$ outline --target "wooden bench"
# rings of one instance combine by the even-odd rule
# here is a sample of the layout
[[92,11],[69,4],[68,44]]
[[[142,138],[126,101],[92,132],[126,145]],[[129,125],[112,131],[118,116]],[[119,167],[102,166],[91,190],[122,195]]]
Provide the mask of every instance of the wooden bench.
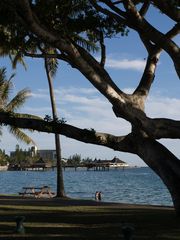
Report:
[[55,193],[51,191],[50,187],[46,186],[42,186],[44,187],[25,187],[21,188],[24,190],[21,192],[19,192],[19,195],[24,196],[22,197],[32,196],[36,198],[45,197],[45,196],[50,197],[50,198],[55,196]]

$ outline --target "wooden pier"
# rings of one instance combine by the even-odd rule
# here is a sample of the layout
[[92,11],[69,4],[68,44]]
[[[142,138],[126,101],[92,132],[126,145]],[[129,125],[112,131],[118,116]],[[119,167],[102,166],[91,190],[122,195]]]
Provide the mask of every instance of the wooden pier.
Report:
[[[84,168],[88,171],[109,171],[109,170],[111,167],[110,163],[100,162],[91,162],[89,163],[81,163],[76,165],[64,164],[62,167],[64,171],[69,168],[72,169],[74,169],[76,172],[78,169],[79,168]],[[37,164],[27,165],[10,166],[8,170],[17,171],[42,171],[53,170],[57,167],[56,166],[52,166],[44,164],[39,164],[35,163]],[[124,169],[124,166],[123,166],[120,168]],[[117,168],[117,167],[114,168],[118,169]]]
[[91,170],[98,171],[109,171],[109,166],[110,168],[109,164],[99,163],[88,163],[90,164],[86,164],[87,171]]
[[88,172],[89,170],[98,171],[109,171],[109,164],[99,163],[83,163],[85,164],[73,165],[65,165],[64,164],[63,169],[66,170],[66,168],[74,168],[75,170],[75,171],[79,168],[86,168]]

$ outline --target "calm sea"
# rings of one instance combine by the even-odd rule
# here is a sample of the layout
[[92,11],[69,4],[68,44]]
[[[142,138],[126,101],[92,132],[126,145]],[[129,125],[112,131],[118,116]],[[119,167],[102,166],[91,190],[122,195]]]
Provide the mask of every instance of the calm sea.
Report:
[[[121,169],[113,169],[109,171],[88,171],[80,169],[76,171],[72,170],[73,169],[64,171],[64,177],[66,193],[69,197],[87,199],[94,199],[94,195],[96,191],[102,191],[102,200],[105,201],[115,202],[134,203],[146,204],[165,205],[172,205],[171,197],[168,191],[159,178],[151,169],[145,167],[143,168],[131,168],[123,170]],[[23,186],[37,186],[50,185],[54,192],[56,189],[56,171],[34,172],[36,171],[0,171],[0,194],[16,194],[21,191]]]

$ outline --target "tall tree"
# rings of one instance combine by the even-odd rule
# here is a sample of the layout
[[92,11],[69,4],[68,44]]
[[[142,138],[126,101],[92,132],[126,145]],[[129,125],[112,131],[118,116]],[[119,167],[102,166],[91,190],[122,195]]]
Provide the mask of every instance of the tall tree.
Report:
[[[158,118],[151,118],[146,115],[144,105],[151,88],[152,82],[156,80],[155,75],[158,62],[162,51],[165,51],[173,61],[175,70],[178,76],[180,76],[180,48],[172,39],[180,32],[179,22],[180,18],[179,9],[179,1],[169,0],[143,0],[139,1],[133,0],[123,0],[117,1],[113,0],[65,1],[54,1],[42,0],[35,1],[23,0],[11,1],[0,1],[0,22],[1,26],[0,31],[0,40],[1,48],[5,51],[7,47],[12,51],[16,51],[22,55],[28,54],[28,49],[41,44],[47,44],[57,50],[57,54],[50,55],[47,57],[55,57],[67,62],[74,68],[78,69],[93,86],[111,103],[113,111],[116,117],[125,119],[131,124],[132,128],[130,133],[125,136],[114,136],[110,134],[102,133],[80,129],[66,124],[49,123],[38,120],[30,121],[26,118],[19,121],[5,113],[1,113],[0,121],[14,126],[29,127],[36,130],[59,133],[72,138],[85,142],[106,146],[115,150],[132,153],[137,155],[150,167],[157,173],[167,187],[171,195],[177,214],[180,215],[180,163],[179,159],[157,140],[164,138],[171,139],[180,139],[180,121],[176,121],[172,119]],[[125,32],[125,25],[136,31],[147,52],[146,65],[143,73],[138,85],[132,94],[127,94],[120,89],[110,76],[104,67],[105,57],[103,38],[108,36],[112,37],[115,33]],[[156,29],[146,17],[151,6],[158,8],[160,14],[172,19],[176,24],[165,33],[161,33],[161,29]],[[97,44],[97,38],[93,39],[91,32],[98,37],[101,49],[101,62],[97,61],[86,47],[79,44],[77,40],[86,37],[85,45],[88,41],[93,41]],[[78,6],[82,10],[77,14],[72,15],[72,10]],[[6,13],[10,17],[7,19],[2,15]],[[40,53],[38,57],[44,57]]]
[[[48,59],[50,58],[45,57],[44,60],[45,68],[48,81],[49,87],[50,96],[51,104],[53,119],[55,121],[58,119],[55,97],[53,85],[53,81],[52,77],[55,73],[56,72],[57,60],[53,58]],[[55,143],[56,149],[57,167],[57,190],[56,197],[65,197],[64,181],[63,177],[62,164],[61,157],[62,159],[61,152],[61,148],[60,135],[56,133],[55,134]]]

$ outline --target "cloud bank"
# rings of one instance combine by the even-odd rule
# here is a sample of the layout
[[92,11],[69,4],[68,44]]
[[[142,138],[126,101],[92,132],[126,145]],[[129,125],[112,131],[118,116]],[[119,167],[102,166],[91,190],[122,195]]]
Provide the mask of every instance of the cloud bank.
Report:
[[132,60],[126,59],[116,60],[118,59],[107,58],[106,67],[108,68],[117,69],[132,70],[139,71],[143,71],[143,70],[145,67],[146,61],[144,60],[136,59]]

